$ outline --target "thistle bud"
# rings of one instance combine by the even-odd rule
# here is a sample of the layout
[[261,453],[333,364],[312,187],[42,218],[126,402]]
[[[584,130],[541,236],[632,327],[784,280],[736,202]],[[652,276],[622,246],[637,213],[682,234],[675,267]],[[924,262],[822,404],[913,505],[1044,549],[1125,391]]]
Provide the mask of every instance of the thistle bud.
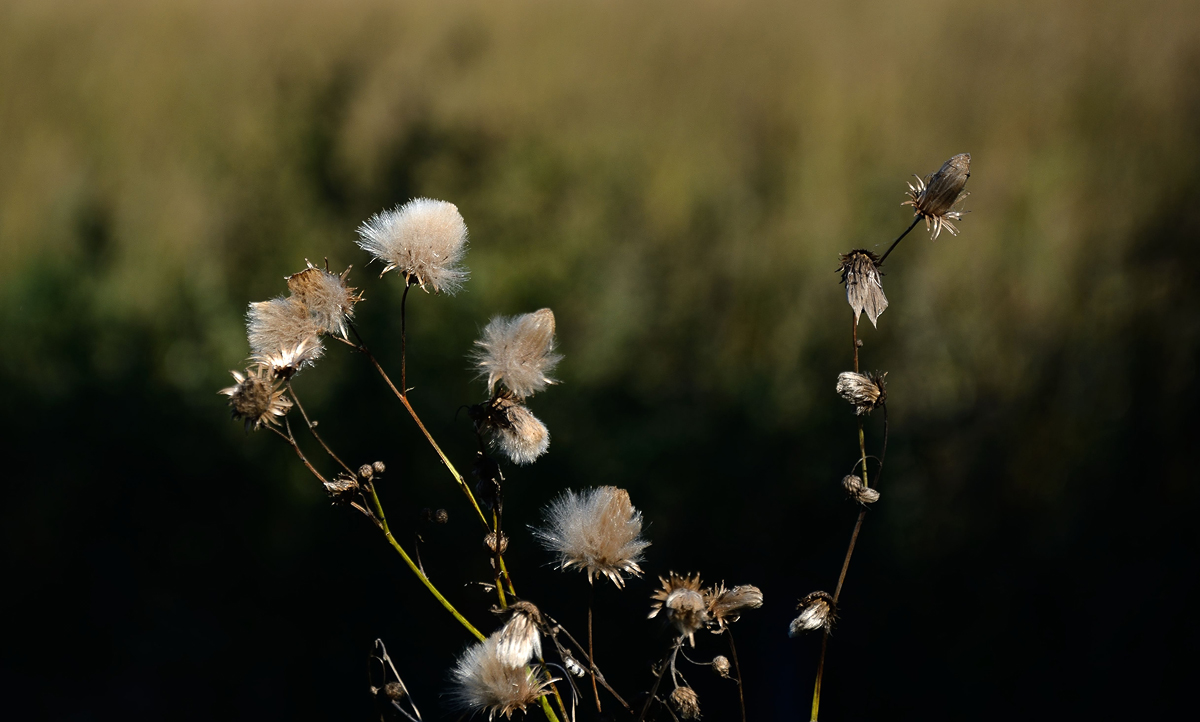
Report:
[[358,469],[358,474],[364,481],[371,481],[374,476],[374,467],[368,464],[364,464]]
[[861,477],[854,475],[848,475],[843,478],[842,483],[849,497],[863,504],[870,504],[876,502],[880,497],[880,493],[876,490],[872,488],[864,486]]
[[834,602],[831,596],[825,592],[818,591],[810,594],[800,600],[797,608],[800,612],[799,616],[790,623],[788,636],[795,637],[805,632],[823,628],[827,630],[831,628],[836,616]]
[[509,542],[508,536],[501,532],[498,549],[497,546],[497,536],[496,532],[489,532],[485,537],[484,543],[486,547],[491,554],[504,554],[507,550]]
[[397,701],[406,696],[406,691],[404,687],[401,683],[393,681],[388,683],[379,689],[378,693],[392,701]]
[[877,326],[877,319],[889,305],[882,289],[880,272],[877,267],[879,259],[873,252],[860,249],[841,256],[841,281],[846,287],[847,300],[855,315],[856,322],[864,311],[873,325]]
[[729,678],[730,669],[731,669],[730,661],[724,655],[719,655],[714,657],[711,664],[715,672],[720,676],[724,678]]
[[382,461],[377,461],[372,464],[374,472],[377,474],[384,474],[386,467]]
[[700,708],[698,700],[698,696],[692,688],[684,686],[685,687],[676,687],[670,696],[669,700],[672,706],[682,719],[699,719],[700,715]]
[[433,512],[432,518],[435,523],[445,525],[449,520],[448,512],[444,509],[438,509]]
[[838,377],[836,388],[837,393],[855,406],[857,415],[869,414],[873,409],[886,404],[886,385],[885,381],[886,373],[869,373],[863,374],[852,372],[842,372]]

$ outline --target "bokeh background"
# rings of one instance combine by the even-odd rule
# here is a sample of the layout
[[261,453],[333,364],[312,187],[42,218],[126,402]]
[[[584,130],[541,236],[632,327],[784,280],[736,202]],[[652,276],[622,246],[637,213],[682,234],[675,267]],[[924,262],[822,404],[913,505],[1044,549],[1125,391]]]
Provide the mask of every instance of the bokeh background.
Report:
[[[833,586],[856,511],[838,486],[856,456],[854,415],[832,388],[850,362],[850,315],[835,273],[838,254],[859,246],[880,251],[906,224],[905,181],[961,151],[973,156],[961,236],[913,231],[887,263],[889,310],[864,334],[863,366],[889,371],[891,435],[881,501],[867,519],[830,647],[821,719],[1142,718],[1169,713],[1194,681],[1198,643],[1194,522],[1200,304],[1200,15],[1192,2],[665,2],[111,1],[8,0],[0,5],[0,374],[6,487],[0,521],[5,572],[0,690],[19,719],[372,719],[365,656],[382,636],[428,719],[454,719],[444,702],[447,670],[468,640],[362,518],[334,507],[276,436],[242,431],[216,393],[245,359],[245,304],[284,292],[283,276],[326,257],[365,291],[359,325],[388,366],[399,366],[399,289],[352,242],[369,214],[419,195],[456,202],[471,229],[470,283],[459,297],[413,296],[409,304],[411,398],[450,455],[468,468],[474,441],[462,405],[483,397],[464,356],[487,318],[551,306],[558,316],[562,383],[532,402],[554,435],[550,453],[531,468],[509,469],[507,517],[517,587],[579,634],[586,614],[583,576],[558,574],[524,529],[561,488],[623,485],[649,521],[648,578],[597,592],[598,659],[629,697],[646,688],[669,634],[645,615],[655,576],[673,569],[762,587],[767,604],[736,625],[751,720],[806,720],[820,639],[785,637],[797,598]],[[390,467],[381,493],[407,544],[419,532],[425,567],[472,620],[489,629],[486,560],[466,506],[393,397],[348,348],[336,347],[297,384],[329,440],[354,464],[381,459]],[[734,686],[702,668],[690,669],[708,720],[736,720]],[[420,526],[423,507],[448,509],[447,526]],[[721,639],[706,635],[694,658],[725,652]],[[878,415],[866,427],[870,444],[881,438]]]

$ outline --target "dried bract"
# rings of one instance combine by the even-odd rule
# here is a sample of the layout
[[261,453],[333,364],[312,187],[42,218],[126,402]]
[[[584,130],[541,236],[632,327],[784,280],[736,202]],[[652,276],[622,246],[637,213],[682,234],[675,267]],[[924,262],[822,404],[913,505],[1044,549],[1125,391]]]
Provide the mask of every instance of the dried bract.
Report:
[[664,612],[667,619],[681,636],[687,636],[694,647],[694,634],[706,625],[710,620],[707,601],[701,591],[701,582],[698,574],[685,577],[674,572],[670,572],[667,578],[660,577],[661,588],[652,595],[653,603],[649,618],[655,618],[660,612]]
[[886,385],[885,381],[886,373],[869,373],[863,374],[852,372],[842,372],[838,377],[836,388],[837,393],[855,406],[857,415],[868,414],[874,409],[886,403]]
[[691,720],[700,718],[700,708],[698,700],[698,696],[692,688],[684,686],[675,688],[669,698],[670,704],[678,714],[680,718]]
[[538,668],[526,666],[524,662],[515,666],[507,663],[513,658],[509,655],[501,656],[498,649],[503,628],[484,641],[471,645],[458,660],[451,675],[454,686],[452,697],[457,707],[469,713],[486,713],[490,721],[500,714],[507,718],[535,703],[546,693],[551,680],[545,678]]
[[545,547],[558,555],[560,569],[575,567],[586,572],[590,584],[597,575],[607,576],[619,589],[624,587],[624,574],[639,576],[643,573],[638,563],[650,542],[641,538],[642,514],[632,505],[627,491],[611,486],[603,486],[580,492],[568,490],[550,503],[544,512],[546,527],[533,530]]
[[510,317],[499,316],[492,318],[483,331],[480,339],[475,342],[478,347],[473,357],[481,375],[487,378],[489,394],[495,394],[495,384],[500,383],[519,399],[526,398],[556,382],[549,375],[562,357],[554,353],[555,316],[548,307],[531,313]]
[[861,477],[854,475],[848,475],[843,478],[842,484],[846,491],[849,497],[862,504],[870,504],[879,500],[881,494],[875,489],[864,486]]
[[841,256],[841,281],[846,287],[847,300],[855,315],[856,321],[864,311],[873,325],[877,327],[877,319],[889,305],[882,289],[880,272],[877,267],[879,257],[870,251],[860,249]]
[[716,633],[722,630],[730,623],[737,621],[743,610],[762,607],[763,602],[763,594],[757,587],[750,585],[741,585],[727,590],[722,583],[704,591],[709,618],[717,625]]
[[314,322],[321,332],[346,338],[347,334],[346,326],[347,320],[353,316],[354,305],[363,298],[355,289],[347,286],[345,280],[350,271],[349,267],[341,275],[316,267],[306,261],[307,269],[287,277],[287,281],[292,297],[306,308]]
[[276,417],[283,417],[291,407],[292,403],[286,396],[278,380],[271,379],[264,368],[257,367],[246,370],[245,374],[235,371],[230,371],[237,385],[223,389],[219,393],[228,396],[233,418],[244,420],[245,429],[256,429],[265,424],[277,424]]
[[826,592],[819,591],[812,593],[801,599],[797,608],[800,612],[799,616],[790,623],[788,636],[795,637],[805,632],[820,629],[830,629],[836,617],[835,607],[832,597]]
[[324,482],[325,488],[330,497],[336,502],[347,502],[353,499],[360,489],[360,485],[356,477],[343,473],[329,481]]
[[262,363],[283,368],[291,367],[297,370],[311,364],[323,354],[324,349],[318,337],[322,330],[302,302],[293,297],[286,298],[280,297],[268,301],[251,303],[247,315],[248,340],[254,357]]
[[424,290],[453,295],[460,289],[469,273],[459,265],[467,248],[467,227],[456,206],[448,202],[418,197],[394,209],[375,214],[360,226],[358,245],[385,264],[382,274],[396,268],[410,283],[419,283]]
[[969,193],[962,191],[970,175],[970,154],[962,153],[948,159],[937,172],[923,179],[917,177],[916,185],[909,183],[908,195],[910,199],[901,204],[913,206],[916,215],[924,218],[928,229],[932,231],[932,236],[935,240],[943,227],[953,235],[957,235],[958,231],[951,221],[961,220],[963,212],[952,210],[955,205],[967,197]]
[[548,451],[550,439],[547,427],[524,406],[510,398],[501,396],[476,408],[482,409],[476,416],[481,428],[488,436],[492,446],[518,465],[528,465]]

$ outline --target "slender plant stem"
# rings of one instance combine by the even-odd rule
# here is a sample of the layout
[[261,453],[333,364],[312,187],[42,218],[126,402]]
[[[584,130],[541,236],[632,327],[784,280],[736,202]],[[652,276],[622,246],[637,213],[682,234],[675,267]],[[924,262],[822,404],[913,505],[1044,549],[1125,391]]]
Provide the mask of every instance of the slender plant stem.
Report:
[[591,679],[598,713],[602,712],[595,673],[593,643],[593,612],[595,593],[595,588],[594,584],[589,583],[588,614],[587,618],[588,626],[588,655],[591,662]]
[[876,267],[882,266],[886,259],[899,243],[917,224],[923,216],[919,214],[916,214],[911,224],[891,245],[876,264]]
[[655,700],[659,686],[667,670],[674,668],[674,659],[682,644],[683,640],[682,634],[677,639],[674,645],[666,658],[664,658],[662,668],[659,673],[643,707],[639,714],[637,722],[642,722],[646,715],[652,702]]
[[316,470],[303,453],[295,439],[290,428],[290,424],[285,417],[284,421],[287,432],[286,434],[272,426],[266,426],[278,435],[291,445],[298,457],[307,469],[323,484],[327,483],[325,477]]
[[740,708],[741,710],[742,722],[747,722],[747,717],[744,699],[743,680],[740,670],[740,666],[732,633],[731,628],[727,627],[725,633],[728,638],[732,658],[738,687]]
[[502,571],[499,563],[503,536],[502,535],[499,514],[493,509],[493,526],[495,538],[495,546],[493,554],[493,562],[495,574],[495,583],[499,599],[501,609],[506,609],[508,605],[503,588]]
[[[549,722],[560,722],[552,707],[550,705],[546,695],[543,695],[540,699],[542,709]],[[565,707],[563,708],[564,717],[566,715]],[[560,707],[562,704],[561,697],[559,699]],[[557,691],[555,691],[555,696],[558,696]]]
[[561,626],[557,621],[547,615],[547,618],[553,626],[557,629],[556,634],[560,633],[564,635],[584,659],[594,673],[597,680],[600,685],[605,687],[608,692],[627,710],[632,711],[631,707],[624,699],[606,680],[602,672],[590,657],[587,650],[570,633],[566,628]]
[[817,722],[818,718],[819,705],[824,663],[828,637],[828,631],[824,631],[822,638],[822,644],[817,674],[814,689],[813,699],[810,718],[811,722]]
[[321,437],[316,430],[316,423],[311,421],[307,414],[298,397],[290,380],[287,383],[287,387],[292,399],[295,403],[311,434],[320,444],[333,460],[337,463],[348,473],[353,477],[356,473],[338,457]]
[[406,302],[409,291],[412,285],[406,281],[405,289],[402,295],[401,310],[401,387],[406,395],[408,389],[406,382]]

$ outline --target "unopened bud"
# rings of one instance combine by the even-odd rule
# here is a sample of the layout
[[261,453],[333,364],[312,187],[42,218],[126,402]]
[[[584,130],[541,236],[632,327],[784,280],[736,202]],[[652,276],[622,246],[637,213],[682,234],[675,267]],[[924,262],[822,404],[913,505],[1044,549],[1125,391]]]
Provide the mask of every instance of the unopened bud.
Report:
[[445,524],[448,522],[449,518],[448,512],[444,509],[437,509],[433,514],[433,521],[439,524]]
[[729,675],[731,667],[729,660],[725,656],[719,655],[714,657],[711,663],[714,670],[717,674],[724,678],[729,678]]
[[509,541],[508,536],[502,533],[500,535],[499,547],[497,550],[497,536],[495,532],[491,532],[486,535],[484,540],[485,546],[493,556],[495,553],[503,554],[507,552]]
[[378,692],[391,701],[396,701],[402,699],[406,694],[404,687],[400,682],[390,682],[385,685]]
[[373,465],[365,464],[358,469],[358,475],[363,479],[367,481],[373,480],[374,472]]
[[372,464],[375,474],[383,474],[385,471],[385,464],[381,461],[377,461]]

